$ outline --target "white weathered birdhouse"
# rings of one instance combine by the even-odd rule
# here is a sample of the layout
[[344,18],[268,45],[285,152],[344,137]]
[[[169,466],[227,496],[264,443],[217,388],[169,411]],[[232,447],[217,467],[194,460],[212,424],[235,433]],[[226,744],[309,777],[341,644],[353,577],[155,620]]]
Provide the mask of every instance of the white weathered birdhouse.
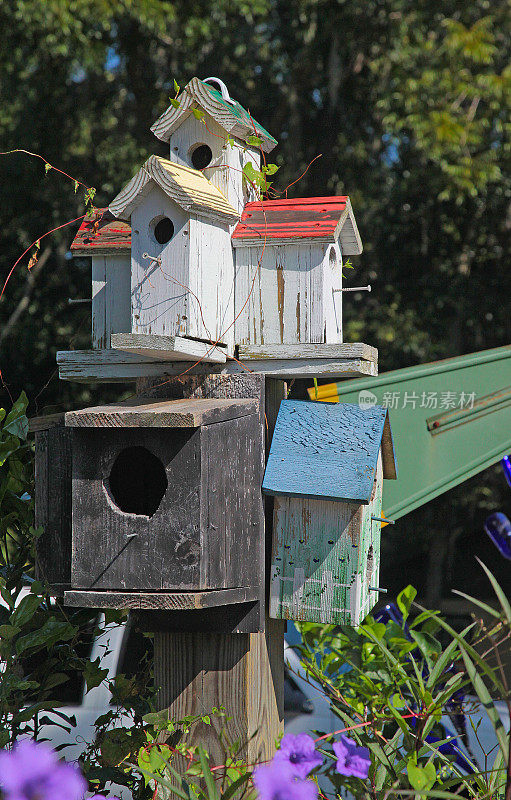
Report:
[[397,478],[393,444],[387,410],[377,406],[362,410],[358,405],[284,400],[280,406],[263,483],[263,491],[275,496],[270,587],[270,617],[333,624],[359,625],[378,599],[382,490],[383,478]]
[[[179,164],[199,170],[219,189],[233,207],[241,214],[246,203],[257,198],[254,189],[243,177],[242,171],[246,164],[252,163],[256,169],[260,169],[261,153],[259,148],[246,142],[251,137],[256,137],[261,141],[260,148],[265,153],[269,153],[277,145],[277,141],[236,101],[231,98],[224,83],[218,79],[212,78],[203,81],[195,77],[184,88],[178,99],[179,108],[171,104],[151,128],[156,137],[170,145],[170,159]],[[198,120],[193,111],[204,115]],[[218,90],[210,84],[217,84]]]
[[[75,255],[92,255],[92,347],[105,353],[104,364],[114,379],[130,378],[146,359],[224,364],[235,354],[236,346],[260,348],[303,344],[336,344],[342,342],[342,261],[345,256],[361,253],[362,247],[349,197],[321,197],[262,201],[242,170],[249,164],[259,170],[262,156],[278,143],[228,92],[221,80],[193,78],[151,128],[158,138],[169,143],[169,159],[151,155],[137,173],[106,208],[84,222],[70,249]],[[92,374],[99,374],[103,355],[59,353],[59,364],[72,367],[60,376],[86,378],[93,363]],[[115,350],[131,354],[124,361],[111,358]],[[281,357],[271,350],[261,357]],[[297,356],[293,349],[284,358]]]
[[224,331],[233,316],[234,305],[232,297],[234,270],[229,226],[237,220],[238,214],[221,193],[200,171],[152,155],[110,205],[109,209],[115,217],[131,220],[131,333],[167,336],[182,336],[233,343],[233,331]]
[[333,343],[342,342],[342,270],[343,256],[361,254],[362,246],[349,197],[317,197],[255,202],[246,205],[232,238],[236,253],[236,343],[241,344],[256,344]]

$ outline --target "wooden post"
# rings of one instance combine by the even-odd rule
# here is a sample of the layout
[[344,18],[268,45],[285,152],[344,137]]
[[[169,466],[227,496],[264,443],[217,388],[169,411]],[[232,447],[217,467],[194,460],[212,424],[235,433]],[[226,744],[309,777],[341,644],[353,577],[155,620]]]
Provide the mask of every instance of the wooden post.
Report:
[[[283,702],[284,668],[283,652],[285,622],[266,617],[264,631],[256,633],[231,633],[176,631],[159,631],[155,633],[155,683],[158,688],[158,705],[160,709],[168,709],[169,719],[179,719],[188,714],[208,714],[213,707],[225,706],[229,722],[212,716],[210,725],[198,722],[192,732],[191,743],[200,743],[208,750],[213,764],[223,764],[226,754],[219,735],[223,726],[226,740],[240,743],[239,756],[251,764],[271,758],[275,749],[275,740],[283,730]],[[285,395],[285,382],[249,373],[242,375],[183,376],[166,382],[147,379],[139,381],[137,387],[139,394],[161,398],[198,397],[259,397],[261,401],[261,421],[267,420],[267,431],[272,433],[280,401]],[[271,541],[271,509],[266,507],[266,564],[269,560]],[[272,437],[267,435],[267,450]]]

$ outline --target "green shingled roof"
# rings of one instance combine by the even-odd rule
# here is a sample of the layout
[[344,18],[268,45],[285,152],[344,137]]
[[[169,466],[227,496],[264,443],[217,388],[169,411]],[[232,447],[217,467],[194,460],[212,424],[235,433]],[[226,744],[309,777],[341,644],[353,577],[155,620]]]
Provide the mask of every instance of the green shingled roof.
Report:
[[176,108],[171,104],[153,125],[151,131],[161,140],[168,141],[172,133],[182,122],[185,116],[189,114],[194,108],[199,107],[209,114],[229,135],[246,141],[248,137],[256,135],[261,138],[263,151],[269,152],[276,146],[277,141],[262,125],[252,118],[249,112],[236,101],[230,102],[223,97],[221,92],[209,84],[195,77],[184,87],[178,98],[180,105]]

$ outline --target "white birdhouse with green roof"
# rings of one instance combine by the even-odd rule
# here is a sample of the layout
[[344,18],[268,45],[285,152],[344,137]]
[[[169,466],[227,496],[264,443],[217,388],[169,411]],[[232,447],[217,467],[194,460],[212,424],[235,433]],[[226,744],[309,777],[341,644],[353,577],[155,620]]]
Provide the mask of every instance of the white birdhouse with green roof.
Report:
[[246,203],[257,198],[254,189],[243,177],[243,170],[250,162],[256,170],[260,170],[261,152],[268,153],[277,145],[277,140],[272,136],[235,100],[231,98],[225,84],[217,78],[209,78],[203,81],[195,76],[154,124],[151,129],[157,138],[170,144],[170,160],[201,171],[218,188],[240,215]]

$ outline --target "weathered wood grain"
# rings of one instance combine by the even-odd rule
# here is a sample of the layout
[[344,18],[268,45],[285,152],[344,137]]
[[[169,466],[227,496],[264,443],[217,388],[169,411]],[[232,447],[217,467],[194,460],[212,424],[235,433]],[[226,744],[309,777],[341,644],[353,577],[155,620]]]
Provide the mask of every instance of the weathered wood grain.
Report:
[[128,223],[118,220],[105,208],[96,210],[92,216],[83,221],[70,247],[73,256],[89,256],[99,254],[109,254],[123,252],[130,253],[131,247],[131,230]]
[[159,689],[156,706],[168,709],[169,719],[181,718],[188,714],[209,714],[213,707],[225,706],[228,719],[211,717],[212,725],[196,724],[192,730],[193,740],[207,748],[213,763],[225,763],[226,751],[219,734],[223,727],[226,740],[240,742],[239,756],[252,763],[269,761],[275,751],[275,740],[283,731],[283,652],[280,621],[268,620],[267,631],[254,634],[182,633],[156,632],[155,637],[155,684]]
[[234,246],[258,245],[264,241],[270,244],[286,244],[300,242],[317,242],[328,243],[340,241],[342,252],[346,255],[359,255],[362,251],[362,245],[349,196],[330,196],[259,201],[248,204],[245,208],[240,221],[236,226],[232,237]]
[[184,165],[193,166],[191,156],[194,147],[200,144],[204,144],[210,147],[212,155],[211,163],[203,170],[205,175],[222,193],[233,207],[241,214],[246,203],[256,199],[255,189],[244,178],[243,167],[250,162],[256,170],[260,168],[261,155],[258,149],[247,144],[238,138],[232,137],[232,143],[225,147],[225,131],[210,114],[206,113],[202,120],[197,120],[193,114],[183,117],[179,125],[170,135],[170,159]]
[[137,396],[118,404],[92,407],[76,411],[67,412],[65,416],[66,427],[129,428],[135,427],[148,428],[193,428],[234,419],[256,413],[258,404],[257,400],[247,399],[204,399],[155,401]]
[[98,255],[94,251],[92,259],[92,345],[94,349],[109,348],[111,334],[131,331],[131,259],[130,252]]
[[[135,423],[144,427],[123,427],[124,410],[103,408],[69,413],[69,424],[74,425],[73,450],[73,547],[72,588],[77,589],[145,591],[218,589],[260,585],[262,570],[263,522],[261,513],[262,433],[257,400],[232,400],[193,399],[154,403],[156,414],[166,415],[165,422],[178,427],[149,427],[147,423],[155,412],[144,407]],[[150,487],[143,482],[157,478],[138,472],[136,462],[132,467],[127,490],[132,501],[141,494],[136,506],[122,506],[111,478],[112,465],[129,448],[143,448],[159,461],[166,485],[152,510],[148,511],[142,497],[149,496]],[[131,402],[126,413],[131,423],[138,413]]]
[[379,456],[370,501],[366,506],[315,499],[277,496],[275,500],[273,546],[270,585],[270,616],[282,619],[357,626],[361,622],[378,599],[378,594],[370,589],[378,586],[381,523],[371,518],[381,516],[382,478],[382,460]]
[[36,575],[38,579],[50,585],[58,595],[70,586],[71,574],[72,521],[71,474],[72,451],[71,446],[71,432],[63,427],[63,415],[53,415],[47,419],[45,430],[43,417],[32,422],[35,432],[35,523],[37,527],[42,526],[44,530],[36,543]]
[[78,607],[128,609],[155,611],[196,611],[218,606],[250,602],[256,600],[258,592],[254,588],[246,587],[241,587],[214,591],[165,593],[161,592],[126,592],[82,590],[70,590],[65,592],[64,600],[66,605]]
[[274,495],[306,497],[367,504],[371,497],[375,472],[383,436],[387,410],[378,406],[368,409],[362,409],[356,404],[332,404],[285,400],[281,404],[263,484],[263,491]]
[[[314,243],[299,244],[290,242],[280,246],[268,243],[257,246],[237,247],[235,251],[235,316],[235,340],[237,344],[253,344],[335,343],[342,341],[342,322],[335,313],[333,288],[341,289],[342,285],[342,259],[338,244],[325,245]],[[332,247],[336,254],[336,269],[331,268],[329,252]]]
[[144,356],[131,354],[112,349],[108,350],[60,351],[56,354],[60,379],[86,383],[93,382],[133,382],[140,378],[167,377],[186,375],[205,375],[215,373],[219,375],[243,375],[248,370],[284,380],[319,377],[338,378],[352,378],[362,376],[376,376],[378,367],[374,362],[361,359],[280,359],[250,360],[246,366],[230,360],[224,365],[195,364],[186,362],[175,363],[155,360]]
[[53,427],[57,427],[64,424],[65,416],[65,412],[58,412],[53,414],[44,416],[33,417],[29,419],[29,432],[34,433],[41,431],[48,430]]
[[[270,759],[274,752],[275,740],[283,731],[283,621],[265,619],[265,631],[248,634],[244,630],[257,630],[261,613],[261,601],[253,622],[253,611],[247,614],[245,623],[233,616],[233,610],[241,607],[233,605],[225,608],[224,633],[215,633],[222,624],[220,617],[223,609],[195,612],[207,626],[196,632],[159,631],[155,635],[155,685],[159,688],[158,707],[168,709],[169,718],[180,718],[187,714],[204,714],[223,704],[230,719],[220,721],[214,718],[210,726],[199,723],[192,731],[194,741],[207,747],[215,764],[225,760],[225,750],[220,741],[219,727],[225,725],[228,739],[241,741],[241,755],[252,762]],[[234,376],[188,376],[162,386],[160,382],[149,379],[139,382],[138,389],[148,394],[152,382],[156,397],[166,392],[173,398],[185,394],[204,397],[257,397],[261,403],[259,421],[261,439],[263,435],[265,377],[246,373]],[[273,386],[275,402],[269,404],[268,409],[278,407],[278,386]],[[264,583],[260,588],[264,619]],[[176,614],[168,624],[178,625]],[[159,623],[151,614],[153,625]]]
[[194,77],[183,89],[179,97],[179,107],[169,106],[153,125],[151,129],[155,136],[163,141],[168,141],[173,132],[180,127],[184,120],[189,118],[193,109],[199,107],[212,117],[221,128],[225,138],[227,133],[234,137],[243,139],[255,133],[262,139],[262,149],[266,152],[270,152],[278,142],[236,101],[232,104],[224,100],[216,88]]
[[[221,193],[201,172],[186,166],[172,162],[159,156],[151,155],[138,172],[119,193],[109,205],[109,211],[117,218],[127,219],[148,192],[148,186],[157,185],[171,199],[177,203],[184,211],[230,223],[235,222],[239,219],[238,212],[227,201]],[[134,232],[132,223],[132,238]]]
[[[200,429],[178,428],[73,428],[73,536],[72,589],[140,591],[193,591],[222,588],[226,586],[209,586],[200,583],[201,532],[200,527]],[[153,516],[122,512],[115,500],[110,485],[110,473],[116,458],[131,446],[143,448],[156,457],[164,468],[168,486]],[[150,488],[146,476],[135,473],[130,483],[131,491],[145,496]]]
[[248,362],[266,360],[275,360],[284,361],[288,359],[332,359],[336,361],[343,359],[350,360],[361,359],[377,363],[378,359],[378,349],[364,343],[337,343],[331,344],[302,342],[294,344],[260,344],[240,345],[238,349],[239,359],[244,362]]

